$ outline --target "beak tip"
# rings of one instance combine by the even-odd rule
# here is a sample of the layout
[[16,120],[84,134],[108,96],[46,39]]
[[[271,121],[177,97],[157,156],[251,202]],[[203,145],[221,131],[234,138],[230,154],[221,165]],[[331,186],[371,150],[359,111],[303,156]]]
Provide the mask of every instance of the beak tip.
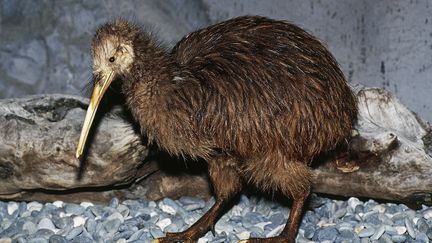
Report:
[[82,156],[82,154],[77,151],[75,155],[75,158],[79,160],[81,160]]

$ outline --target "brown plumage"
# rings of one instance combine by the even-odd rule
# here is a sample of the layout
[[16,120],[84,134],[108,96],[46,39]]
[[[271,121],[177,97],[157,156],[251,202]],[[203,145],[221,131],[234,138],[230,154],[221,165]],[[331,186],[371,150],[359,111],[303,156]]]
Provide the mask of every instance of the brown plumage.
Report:
[[[341,71],[332,55],[317,39],[293,24],[261,17],[247,16],[233,19],[193,32],[182,39],[170,52],[159,46],[151,36],[134,25],[122,20],[117,20],[101,27],[97,32],[93,42],[94,77],[105,77],[109,71],[121,81],[128,108],[141,127],[142,133],[155,142],[163,149],[173,154],[194,158],[204,158],[208,163],[209,172],[216,198],[216,205],[186,232],[169,234],[157,241],[164,242],[196,240],[212,228],[228,201],[241,190],[244,184],[250,183],[265,191],[278,192],[293,199],[293,206],[287,225],[280,236],[269,239],[275,242],[294,241],[303,205],[309,193],[312,178],[309,166],[316,155],[332,149],[349,134],[357,115],[356,101]],[[249,242],[261,241],[252,238]]]

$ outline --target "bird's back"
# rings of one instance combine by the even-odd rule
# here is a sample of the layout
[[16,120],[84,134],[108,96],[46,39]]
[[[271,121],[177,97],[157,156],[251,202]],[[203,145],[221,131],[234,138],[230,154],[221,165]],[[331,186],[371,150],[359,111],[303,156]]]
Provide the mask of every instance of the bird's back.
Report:
[[332,148],[349,133],[357,112],[355,99],[343,76],[334,58],[320,42],[297,26],[286,22],[276,21],[261,17],[248,16],[234,19],[191,33],[179,42],[172,51],[173,57],[183,72],[190,73],[199,85],[199,89],[189,90],[191,96],[198,96],[194,117],[196,123],[199,128],[197,132],[210,140],[213,146],[239,155],[243,157],[270,151],[276,151],[290,157],[308,160],[318,153]]

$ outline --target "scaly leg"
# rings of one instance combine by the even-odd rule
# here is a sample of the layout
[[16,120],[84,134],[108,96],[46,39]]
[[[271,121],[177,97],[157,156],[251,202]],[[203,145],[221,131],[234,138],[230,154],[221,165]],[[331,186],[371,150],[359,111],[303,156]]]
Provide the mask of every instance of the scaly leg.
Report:
[[240,176],[236,170],[230,165],[233,162],[226,160],[219,159],[209,161],[209,174],[214,190],[216,201],[213,207],[207,212],[195,223],[191,227],[185,231],[176,233],[167,233],[165,237],[159,238],[153,241],[158,243],[187,242],[195,242],[210,230],[214,231],[214,226],[224,210],[234,196],[241,190],[242,184]]

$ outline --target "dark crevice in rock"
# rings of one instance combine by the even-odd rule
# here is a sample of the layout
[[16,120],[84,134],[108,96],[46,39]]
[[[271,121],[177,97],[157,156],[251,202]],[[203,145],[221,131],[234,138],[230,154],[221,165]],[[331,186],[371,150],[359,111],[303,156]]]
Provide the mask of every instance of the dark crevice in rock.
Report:
[[64,118],[71,109],[78,108],[86,109],[86,105],[79,101],[74,99],[60,98],[61,99],[51,100],[46,104],[27,105],[23,106],[23,109],[38,116],[46,119],[51,122],[57,122],[63,120]]
[[16,120],[22,122],[32,125],[36,125],[35,121],[30,119],[19,116],[15,114],[7,114],[6,116],[5,114],[5,119],[8,121],[12,120]]
[[5,161],[0,161],[0,180],[4,180],[9,178],[13,176],[14,175],[14,171],[13,164],[9,162]]
[[430,156],[432,156],[432,129],[428,129],[426,135],[422,137],[422,138],[424,145],[425,152]]

